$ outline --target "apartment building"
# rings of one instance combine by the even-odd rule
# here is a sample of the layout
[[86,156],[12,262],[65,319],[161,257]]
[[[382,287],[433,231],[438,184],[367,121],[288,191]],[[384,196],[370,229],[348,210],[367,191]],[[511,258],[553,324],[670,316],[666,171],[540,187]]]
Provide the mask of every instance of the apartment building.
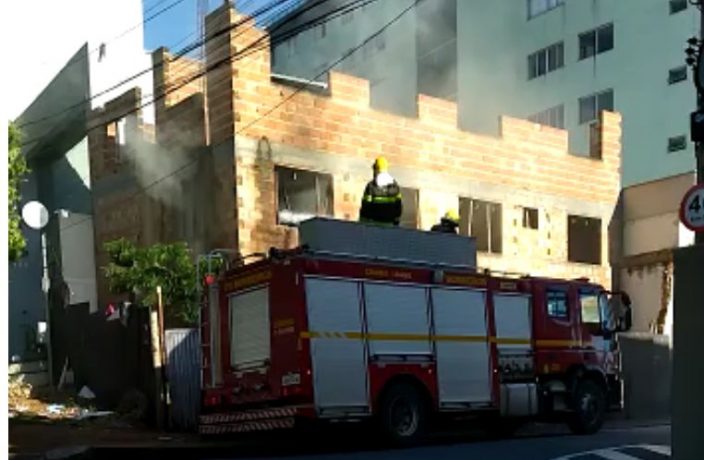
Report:
[[[586,155],[590,153],[591,124],[601,110],[616,110],[624,115],[624,142],[623,185],[628,186],[693,170],[693,148],[688,139],[688,115],[695,107],[695,91],[684,63],[685,41],[699,32],[699,11],[684,0],[647,0],[632,2],[613,0],[499,0],[488,2],[439,1],[421,3],[414,12],[378,39],[379,46],[368,46],[340,69],[370,80],[372,87],[372,106],[406,115],[415,112],[415,94],[422,93],[458,101],[460,127],[477,133],[498,134],[496,119],[502,115],[514,116],[569,131],[571,152]],[[356,43],[377,30],[405,6],[406,2],[377,2],[355,10],[273,46],[273,71],[312,78]],[[291,28],[321,14],[318,7],[291,21]]]

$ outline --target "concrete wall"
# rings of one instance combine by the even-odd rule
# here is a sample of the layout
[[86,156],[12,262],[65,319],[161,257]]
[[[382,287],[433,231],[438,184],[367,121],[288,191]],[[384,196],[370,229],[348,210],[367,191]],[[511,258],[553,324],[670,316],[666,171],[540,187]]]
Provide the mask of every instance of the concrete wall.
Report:
[[92,214],[71,213],[68,218],[62,218],[60,222],[60,240],[62,260],[61,262],[63,277],[69,288],[69,304],[88,303],[90,313],[98,310],[94,245],[94,231]]
[[624,412],[627,418],[634,419],[661,419],[670,417],[670,408],[672,357],[670,340],[666,336],[643,333],[629,333],[618,336],[623,355],[622,366],[624,385]]
[[704,327],[704,272],[701,268],[704,263],[704,246],[700,245],[678,250],[675,254],[675,265],[674,342],[672,419],[672,451],[674,460],[685,460],[699,458],[704,458],[704,442],[702,442],[702,428],[704,424],[704,391],[704,361],[701,357],[701,338]]

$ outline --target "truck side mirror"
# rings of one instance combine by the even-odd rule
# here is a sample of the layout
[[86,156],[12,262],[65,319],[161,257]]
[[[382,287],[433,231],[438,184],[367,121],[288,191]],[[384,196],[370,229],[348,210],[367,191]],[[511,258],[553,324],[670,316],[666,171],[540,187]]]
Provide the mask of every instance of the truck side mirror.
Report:
[[621,332],[626,332],[630,330],[632,326],[632,313],[631,302],[630,298],[626,292],[622,292],[620,297],[621,303],[623,307],[621,318],[619,320],[619,328]]
[[630,330],[632,326],[632,308],[628,305],[624,305],[624,311],[622,316],[619,322],[619,330],[622,332],[626,332]]

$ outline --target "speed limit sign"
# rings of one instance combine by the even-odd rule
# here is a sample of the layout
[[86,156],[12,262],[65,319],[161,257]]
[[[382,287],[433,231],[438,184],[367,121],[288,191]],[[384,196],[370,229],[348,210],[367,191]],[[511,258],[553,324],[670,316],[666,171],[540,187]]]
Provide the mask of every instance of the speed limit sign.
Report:
[[704,232],[704,184],[698,184],[689,189],[682,200],[680,207],[680,221],[689,229],[696,232]]

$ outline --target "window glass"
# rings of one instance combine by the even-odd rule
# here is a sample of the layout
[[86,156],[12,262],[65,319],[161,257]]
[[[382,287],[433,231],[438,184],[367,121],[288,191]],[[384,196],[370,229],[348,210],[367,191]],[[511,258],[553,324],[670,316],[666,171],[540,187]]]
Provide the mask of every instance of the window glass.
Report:
[[546,303],[547,313],[549,317],[561,319],[568,319],[569,315],[568,307],[567,294],[565,291],[558,291],[548,290],[546,294]]

